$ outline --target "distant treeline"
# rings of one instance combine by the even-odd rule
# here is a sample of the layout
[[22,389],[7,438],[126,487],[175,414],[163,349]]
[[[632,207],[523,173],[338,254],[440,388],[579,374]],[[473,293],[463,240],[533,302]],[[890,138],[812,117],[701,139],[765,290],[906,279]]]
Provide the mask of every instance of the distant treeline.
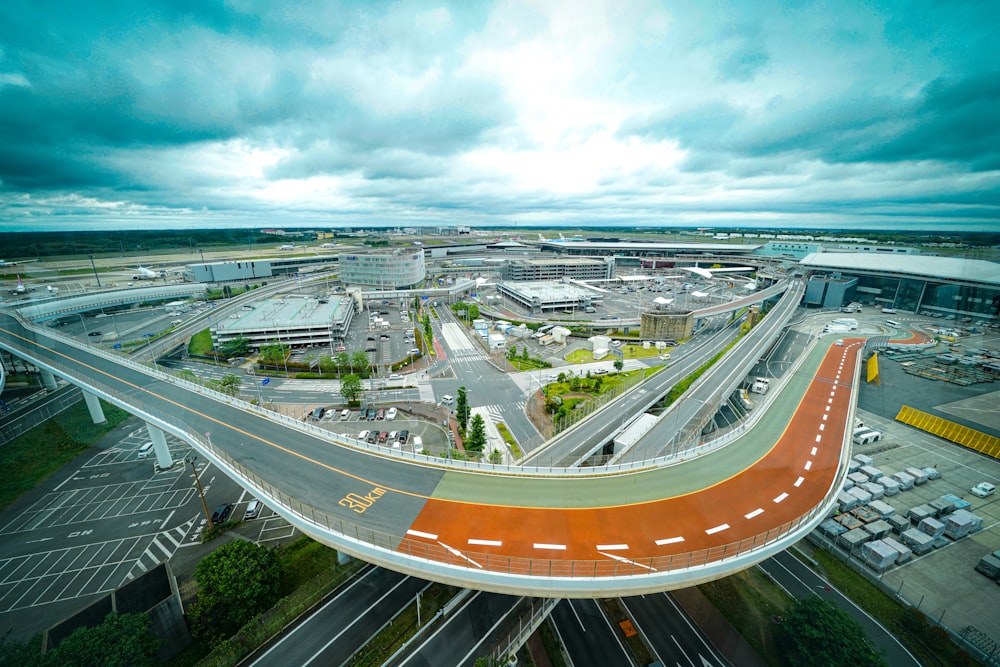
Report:
[[259,230],[227,230],[121,230],[58,232],[13,232],[0,234],[1,259],[8,261],[54,257],[98,255],[127,256],[154,254],[189,249],[192,253],[201,250],[242,245],[249,248],[261,245],[272,247],[278,243],[316,239],[316,233],[298,233],[291,231],[282,236],[263,233]]

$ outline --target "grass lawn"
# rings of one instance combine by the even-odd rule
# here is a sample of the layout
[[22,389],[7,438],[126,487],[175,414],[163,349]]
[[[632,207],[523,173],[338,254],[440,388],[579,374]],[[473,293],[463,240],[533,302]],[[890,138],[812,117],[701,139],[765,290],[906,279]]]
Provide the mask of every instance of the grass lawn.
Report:
[[105,424],[94,425],[90,417],[85,402],[81,400],[61,413],[18,437],[0,448],[0,468],[5,471],[4,484],[0,485],[0,508],[6,508],[24,494],[37,486],[88,447],[130,416],[127,412],[101,401],[106,420]]
[[213,349],[211,335],[209,329],[205,329],[193,335],[190,341],[188,349],[189,354],[203,356],[211,353]]
[[769,580],[758,568],[754,567],[722,579],[700,585],[699,589],[727,619],[767,664],[782,667],[787,664],[778,646],[779,626],[771,617],[785,614],[791,607],[792,602],[783,591]]

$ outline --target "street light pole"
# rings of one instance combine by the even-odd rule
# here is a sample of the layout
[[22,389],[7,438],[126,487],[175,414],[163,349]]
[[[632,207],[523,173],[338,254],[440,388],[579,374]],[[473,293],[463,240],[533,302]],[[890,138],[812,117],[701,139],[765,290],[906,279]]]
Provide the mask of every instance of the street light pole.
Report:
[[197,460],[197,456],[193,455],[189,455],[184,461],[191,464],[196,484],[207,521],[211,526],[212,520],[211,514],[209,511],[195,464]]
[[98,287],[101,287],[101,283],[99,277],[96,267],[94,256],[90,254],[89,258],[92,265],[93,270]]

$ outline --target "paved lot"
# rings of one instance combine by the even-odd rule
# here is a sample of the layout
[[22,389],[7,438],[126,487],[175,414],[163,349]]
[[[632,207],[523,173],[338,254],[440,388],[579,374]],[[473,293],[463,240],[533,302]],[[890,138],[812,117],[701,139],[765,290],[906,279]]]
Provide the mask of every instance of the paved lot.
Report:
[[980,499],[968,493],[969,488],[981,480],[1000,485],[1000,462],[895,421],[860,409],[856,414],[868,424],[886,433],[886,440],[854,448],[855,453],[866,453],[874,458],[874,464],[885,472],[898,471],[910,466],[921,467],[936,466],[942,477],[894,496],[882,498],[901,513],[951,492],[971,502],[970,510],[983,519],[982,530],[888,571],[881,577],[885,586],[935,619],[939,619],[957,633],[970,625],[1000,643],[1000,588],[973,569],[981,556],[1000,548],[1000,497]]
[[[153,456],[139,459],[138,450],[149,439],[144,426],[132,418],[125,428],[112,433],[0,515],[0,634],[12,628],[15,639],[26,639],[91,603],[94,599],[169,558],[179,579],[190,577],[198,560],[224,541],[202,546],[199,533],[207,521],[197,494],[190,465],[179,464],[167,471],[155,473]],[[251,496],[201,458],[196,463],[210,509],[223,502],[235,502],[234,517],[241,519]],[[266,506],[258,518],[237,529],[241,536],[259,543],[277,543],[295,536],[295,530]],[[181,462],[190,449],[185,443],[168,436],[168,446],[174,459]],[[176,556],[189,551],[183,559]]]

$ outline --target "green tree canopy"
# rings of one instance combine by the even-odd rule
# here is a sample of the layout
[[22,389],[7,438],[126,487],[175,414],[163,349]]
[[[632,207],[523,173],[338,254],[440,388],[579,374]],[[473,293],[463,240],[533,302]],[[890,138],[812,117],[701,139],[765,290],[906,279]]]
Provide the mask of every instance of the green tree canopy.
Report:
[[465,385],[458,388],[456,403],[456,419],[462,431],[467,430],[470,411],[467,395],[467,391]]
[[349,403],[356,401],[362,395],[363,391],[361,378],[355,374],[349,374],[341,377],[340,382],[340,392],[343,398]]
[[334,364],[339,368],[341,368],[349,366],[351,362],[350,357],[347,352],[342,352],[334,355],[333,360]]
[[250,341],[245,337],[239,336],[220,345],[220,352],[227,357],[239,357],[246,356],[250,349]]
[[464,444],[466,450],[478,452],[482,451],[486,444],[487,439],[484,419],[480,414],[475,414],[470,421],[471,427],[469,435]]
[[613,365],[616,370],[616,371],[621,372],[623,368],[624,365],[622,360],[620,359],[616,359],[613,363]]
[[149,632],[150,622],[147,616],[140,614],[119,614],[111,611],[100,624],[94,627],[79,627],[54,648],[42,656],[40,650],[42,637],[36,636],[26,643],[13,641],[6,637],[0,637],[0,665],[9,665],[19,667],[62,667],[68,665],[87,666],[91,665],[151,667],[157,664],[156,655],[161,641]]
[[873,650],[863,629],[855,619],[829,602],[816,596],[811,596],[797,603],[782,625],[790,652],[795,657],[790,661],[795,664],[807,664],[817,667],[841,667],[845,665],[860,667],[886,667],[886,661]]
[[198,599],[191,609],[191,618],[195,635],[207,639],[215,639],[229,636],[257,615],[268,609],[277,601],[279,588],[284,566],[275,550],[242,540],[236,540],[220,547],[203,559],[196,568],[194,578],[198,585]]
[[369,361],[368,354],[362,350],[360,351],[356,351],[350,355],[350,365],[353,371],[360,371],[369,367]]
[[287,347],[282,343],[275,342],[261,346],[259,357],[261,362],[270,365],[274,365],[284,362]]

